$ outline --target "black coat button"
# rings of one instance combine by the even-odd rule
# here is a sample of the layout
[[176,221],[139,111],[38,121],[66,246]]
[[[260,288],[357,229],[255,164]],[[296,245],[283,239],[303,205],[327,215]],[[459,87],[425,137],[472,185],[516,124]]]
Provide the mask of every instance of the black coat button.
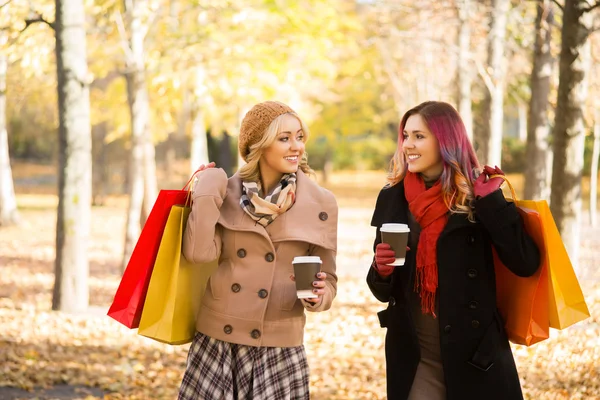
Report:
[[444,332],[446,333],[450,333],[451,331],[451,325],[446,325],[444,328]]
[[264,289],[261,289],[260,291],[259,289],[258,296],[263,299],[267,297],[268,295],[268,291]]
[[328,218],[328,214],[325,212],[320,212],[319,215],[319,219],[322,221],[326,221]]
[[272,262],[274,261],[274,257],[273,253],[267,253],[265,256],[265,260],[268,262]]
[[472,320],[471,324],[474,329],[479,328],[480,324],[481,323],[477,320]]
[[473,309],[477,309],[478,305],[478,302],[476,301],[470,301],[468,306],[469,308],[475,310]]
[[257,329],[253,329],[250,334],[253,339],[257,339],[260,338],[261,334],[261,332]]
[[471,245],[473,245],[474,244],[476,240],[474,236],[472,235],[468,235],[467,240],[467,242]]
[[231,334],[233,329],[231,325],[225,325],[223,329],[225,334]]
[[241,290],[241,286],[237,283],[234,283],[231,287],[232,292],[237,293]]
[[391,306],[395,306],[396,302],[395,298],[394,297],[390,297],[389,300],[389,305]]
[[237,256],[240,258],[242,258],[246,257],[246,250],[242,248],[240,248],[237,252]]
[[469,269],[467,272],[468,277],[471,278],[476,278],[478,274],[478,271],[475,269]]

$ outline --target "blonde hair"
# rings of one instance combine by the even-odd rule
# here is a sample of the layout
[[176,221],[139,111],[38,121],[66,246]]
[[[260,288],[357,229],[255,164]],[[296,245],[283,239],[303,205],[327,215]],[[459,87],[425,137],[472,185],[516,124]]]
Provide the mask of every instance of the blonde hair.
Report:
[[[259,141],[251,146],[247,159],[247,163],[239,169],[239,173],[242,180],[247,181],[260,182],[260,176],[259,161],[261,158],[264,150],[273,144],[280,132],[283,118],[287,115],[290,115],[297,119],[301,126],[303,133],[303,142],[306,143],[308,139],[309,133],[306,126],[297,114],[292,112],[281,115],[274,119],[267,128]],[[305,150],[300,161],[299,167],[306,175],[315,174],[308,164],[308,156]]]

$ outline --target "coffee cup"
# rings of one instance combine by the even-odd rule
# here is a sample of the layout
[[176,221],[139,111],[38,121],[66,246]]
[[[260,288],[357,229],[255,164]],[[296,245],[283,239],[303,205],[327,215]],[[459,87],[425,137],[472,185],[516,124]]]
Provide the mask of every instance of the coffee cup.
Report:
[[382,242],[389,244],[391,248],[395,253],[396,258],[394,262],[387,265],[394,266],[399,266],[405,264],[406,249],[410,230],[407,224],[395,223],[384,223],[380,229]]
[[317,273],[321,271],[322,262],[319,256],[298,256],[293,259],[292,263],[294,269],[295,281],[297,292],[297,297],[300,299],[305,298],[318,298],[318,295],[313,292],[313,282],[318,280]]

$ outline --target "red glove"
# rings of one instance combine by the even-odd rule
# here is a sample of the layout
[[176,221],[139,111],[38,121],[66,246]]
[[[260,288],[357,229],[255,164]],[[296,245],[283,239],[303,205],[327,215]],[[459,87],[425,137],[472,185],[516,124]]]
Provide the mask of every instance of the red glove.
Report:
[[475,181],[473,184],[473,191],[476,199],[482,197],[484,197],[497,190],[498,190],[504,181],[505,180],[499,177],[493,178],[488,178],[492,175],[505,175],[503,171],[496,166],[493,168],[486,165],[483,170],[481,174]]
[[389,244],[385,243],[381,243],[376,246],[375,257],[375,268],[378,272],[380,276],[384,277],[384,278],[389,276],[393,273],[395,266],[385,265],[390,264],[395,261],[395,252],[391,248]]

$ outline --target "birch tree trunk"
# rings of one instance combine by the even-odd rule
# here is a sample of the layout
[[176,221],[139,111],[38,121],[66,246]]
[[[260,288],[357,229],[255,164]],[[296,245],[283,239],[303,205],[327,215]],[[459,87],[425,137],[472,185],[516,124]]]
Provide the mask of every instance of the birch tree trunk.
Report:
[[[139,14],[141,5],[140,0],[124,0],[128,38],[128,48],[126,81],[131,120],[131,144],[128,171],[128,186],[129,204],[127,214],[126,233],[122,266],[124,270],[130,258],[137,240],[140,234],[140,219],[145,220],[146,212],[142,210],[148,191],[154,189],[145,187],[149,182],[146,169],[151,162],[147,141],[149,134],[150,110],[148,95],[145,79],[144,50],[144,28]],[[155,199],[156,195],[151,201],[150,206]]]
[[194,96],[194,113],[191,131],[191,173],[195,172],[201,164],[206,164],[209,162],[207,136],[204,114],[202,108],[202,98],[206,95],[205,76],[204,71],[200,66],[196,70]]
[[589,38],[591,22],[591,14],[584,9],[590,5],[584,0],[565,0],[561,36],[562,41],[559,66],[560,71],[555,123],[553,134],[553,163],[551,193],[551,210],[572,262],[577,269],[579,248],[581,211],[581,182],[583,166],[585,129],[583,114],[583,109],[587,95],[586,76],[589,70]]
[[472,96],[471,91],[473,76],[470,49],[471,35],[471,31],[469,23],[469,17],[471,14],[472,5],[471,0],[457,0],[456,6],[459,24],[457,40],[458,40],[458,54],[457,77],[458,94],[457,98],[458,110],[465,125],[466,130],[470,140],[473,141],[473,126],[472,103]]
[[484,103],[484,115],[488,123],[489,128],[482,131],[483,135],[481,143],[481,152],[484,164],[501,166],[501,159],[503,124],[503,106],[505,86],[505,64],[504,57],[507,18],[510,5],[510,0],[492,0],[493,8],[492,6],[490,29],[488,44],[488,72],[492,84],[488,86],[488,91]]
[[0,53],[0,226],[6,226],[18,223],[19,217],[15,193],[9,154],[7,129],[6,110],[6,80],[8,65],[6,54]]
[[598,172],[600,153],[600,110],[596,110],[594,128],[594,138],[592,155],[590,181],[590,218],[592,227],[596,227],[598,225],[597,216],[597,204],[598,182]]
[[551,79],[554,63],[554,58],[551,52],[551,36],[554,20],[552,0],[541,0],[538,5],[535,32],[533,63],[531,78],[531,94],[528,119],[525,173],[524,198],[529,199],[550,199],[550,178],[552,154],[549,146],[550,127],[548,114],[549,98],[551,87]]
[[58,101],[59,121],[59,158],[58,185],[59,196],[56,239],[55,279],[53,292],[52,309],[72,312],[86,309],[89,302],[88,279],[89,268],[87,250],[90,231],[91,207],[91,140],[90,107],[86,47],[85,14],[83,0],[56,0],[56,14],[55,21]]

